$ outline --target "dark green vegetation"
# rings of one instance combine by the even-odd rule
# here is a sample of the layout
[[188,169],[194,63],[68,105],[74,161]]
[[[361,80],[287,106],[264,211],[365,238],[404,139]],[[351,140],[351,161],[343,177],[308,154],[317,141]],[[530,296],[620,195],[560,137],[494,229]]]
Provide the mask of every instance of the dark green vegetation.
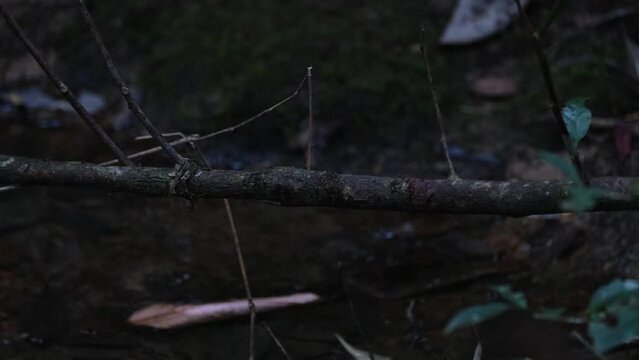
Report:
[[[429,138],[436,129],[426,87],[424,69],[418,54],[419,29],[424,19],[429,21],[428,45],[435,49],[440,30],[448,19],[453,3],[448,1],[420,2],[375,1],[366,5],[339,1],[281,1],[231,2],[213,1],[185,2],[143,0],[123,3],[97,2],[91,4],[95,18],[116,58],[141,89],[154,118],[178,130],[203,132],[227,125],[255,113],[289,93],[303,76],[308,65],[314,65],[318,122],[339,129],[341,143],[363,138],[404,145],[417,134]],[[467,134],[464,141],[480,135],[469,129],[468,122],[497,121],[502,132],[507,132],[517,125],[508,120],[538,120],[545,116],[543,86],[530,48],[520,28],[498,35],[498,42],[469,49],[442,49],[432,52],[433,72],[449,127]],[[633,105],[627,101],[628,83],[609,74],[604,61],[624,58],[623,43],[618,37],[593,29],[562,42],[563,33],[550,31],[545,43],[558,43],[551,54],[564,63],[555,69],[560,93],[568,98],[588,93],[592,100],[593,109],[625,114]],[[102,74],[100,80],[109,81],[81,20],[70,20],[63,37],[52,39],[62,55],[60,61],[86,85],[86,74]],[[467,76],[483,72],[516,74],[523,85],[524,95],[483,115],[467,91]],[[270,145],[280,144],[299,131],[306,105],[303,100],[277,112],[269,121],[246,130]],[[551,7],[540,7],[533,18],[542,20]],[[593,54],[584,59],[583,53]]]

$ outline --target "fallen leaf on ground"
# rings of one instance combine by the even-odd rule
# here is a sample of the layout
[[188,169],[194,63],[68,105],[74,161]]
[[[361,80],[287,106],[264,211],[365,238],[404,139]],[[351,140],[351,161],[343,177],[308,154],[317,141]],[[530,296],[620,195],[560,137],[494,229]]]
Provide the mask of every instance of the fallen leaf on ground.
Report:
[[[134,312],[128,319],[129,324],[137,326],[144,326],[162,329],[167,329],[244,315],[250,312],[247,299],[241,299],[224,302],[192,305],[154,304]],[[307,304],[319,301],[320,297],[313,293],[300,293],[286,296],[262,298],[255,298],[254,301],[257,312],[264,312],[291,306],[298,305]]]
[[517,82],[513,78],[504,76],[488,76],[476,79],[471,82],[470,87],[471,91],[477,96],[489,98],[505,98],[510,97],[516,94],[518,90]]

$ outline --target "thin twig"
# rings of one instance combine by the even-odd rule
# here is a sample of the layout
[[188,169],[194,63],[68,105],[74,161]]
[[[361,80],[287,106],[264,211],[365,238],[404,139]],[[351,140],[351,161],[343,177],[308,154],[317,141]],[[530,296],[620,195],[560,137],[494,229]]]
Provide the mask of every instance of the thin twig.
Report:
[[282,343],[272,330],[268,324],[264,320],[260,319],[261,322],[263,327],[264,327],[271,337],[280,350],[287,360],[292,360],[292,358]]
[[[242,275],[243,281],[249,304],[249,310],[252,318],[250,335],[251,339],[254,339],[254,323],[258,316],[257,310],[252,295],[244,262],[235,225],[233,214],[230,207],[230,203],[228,199],[224,199],[224,203],[228,220],[230,224],[234,240],[236,254],[238,258]],[[282,343],[272,330],[265,320],[261,319],[260,320],[263,326],[276,344],[287,360],[292,360]],[[203,165],[210,170],[213,169],[200,148],[196,143],[191,141],[189,143],[196,152]],[[182,136],[183,138],[187,138],[181,132],[170,133],[175,136]]]
[[[257,312],[249,282],[238,235],[237,232],[231,207],[228,199],[223,199],[227,217],[229,222],[234,242],[235,250],[239,263],[250,312],[250,323],[249,360],[254,359],[254,332],[255,322],[257,318]],[[267,323],[260,318],[262,324],[287,360],[292,360],[286,349]],[[203,165],[210,170],[212,169],[208,161],[198,145],[194,142],[189,143],[196,152]],[[185,137],[183,134],[179,133],[171,133],[173,135]]]
[[448,165],[450,178],[455,179],[459,178],[455,171],[453,163],[450,155],[446,136],[437,92],[434,84],[426,49],[425,38],[426,26],[425,23],[422,27],[422,40],[420,46],[420,50],[427,73],[430,91],[436,114],[437,120],[439,125],[441,137],[440,139]]
[[205,140],[225,133],[234,131],[238,128],[248,124],[274,110],[292,99],[299,94],[304,84],[308,78],[307,74],[302,80],[294,92],[288,96],[277,103],[268,108],[263,110],[254,116],[235,125],[200,137],[195,141]]
[[130,90],[122,78],[114,63],[110,54],[83,0],[78,0],[81,12],[84,20],[91,32],[95,42],[101,53],[108,69],[113,79],[120,90],[130,109],[136,117],[153,138],[157,141],[164,151],[179,164],[182,164],[187,160],[176,151],[166,139],[161,136],[159,131],[147,117],[138,103],[134,99]]
[[[181,132],[171,132],[169,133],[162,133],[161,136],[166,138],[167,137],[178,137],[185,138],[186,136]],[[142,135],[134,137],[134,140],[137,141],[152,139],[154,138],[150,135]],[[197,133],[192,135],[197,136]]]
[[132,166],[133,164],[99,124],[73,94],[71,90],[61,81],[59,76],[52,71],[42,55],[17,22],[0,1],[0,13],[6,21],[11,29],[42,69],[57,89],[65,98],[77,113],[108,147],[116,156],[120,162],[128,166]]
[[249,353],[249,360],[253,360],[254,358],[255,328],[256,312],[251,290],[241,249],[239,238],[233,216],[232,210],[228,199],[223,199],[225,208],[232,234],[236,253],[238,260],[249,306],[250,310]]
[[308,66],[307,71],[308,97],[308,140],[306,156],[306,166],[307,170],[311,170],[313,151],[313,99],[312,76],[312,66]]
[[543,50],[540,42],[539,35],[534,29],[520,0],[513,0],[516,2],[520,15],[530,37],[544,80],[548,97],[551,103],[551,110],[560,129],[565,149],[569,154],[572,162],[584,182],[587,181],[579,155],[578,151],[574,149],[569,133],[561,112],[561,103],[558,98],[548,60]]
[[[226,213],[229,223],[234,244],[236,255],[237,256],[247,300],[250,313],[249,346],[249,360],[254,360],[255,327],[256,315],[256,309],[249,282],[245,264],[235,223],[233,214],[229,200],[225,198],[223,200]],[[191,141],[191,145],[198,155],[202,163],[210,170],[212,169],[207,159],[197,144]]]
[[[170,145],[175,146],[192,142],[197,142],[227,133],[232,132],[254,121],[281,106],[289,101],[299,94],[304,84],[309,76],[305,76],[293,93],[270,107],[249,118],[234,125],[202,136],[196,135],[190,135],[185,138],[179,139],[169,143]],[[162,150],[160,146],[151,148],[129,155],[127,156],[131,159],[145,156],[156,153]],[[110,165],[117,164],[119,160],[111,160],[100,164],[101,165]]]
[[595,350],[593,346],[578,332],[576,331],[572,331],[571,334],[576,340],[580,342],[583,346],[594,354],[598,359],[602,360],[606,360],[606,358]]

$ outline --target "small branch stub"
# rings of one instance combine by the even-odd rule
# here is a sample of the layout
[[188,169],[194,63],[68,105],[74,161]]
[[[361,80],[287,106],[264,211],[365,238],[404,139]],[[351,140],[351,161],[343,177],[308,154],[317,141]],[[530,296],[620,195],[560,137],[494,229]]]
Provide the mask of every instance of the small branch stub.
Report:
[[312,75],[312,71],[313,67],[309,66],[307,69],[308,100],[308,138],[306,156],[306,169],[310,170],[312,165],[313,151],[313,98]]

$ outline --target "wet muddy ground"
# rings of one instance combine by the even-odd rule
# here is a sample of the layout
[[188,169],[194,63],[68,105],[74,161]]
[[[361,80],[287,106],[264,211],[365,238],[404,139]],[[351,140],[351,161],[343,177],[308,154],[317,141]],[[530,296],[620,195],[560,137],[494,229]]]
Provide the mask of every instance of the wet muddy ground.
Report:
[[[336,332],[358,346],[403,359],[469,359],[479,338],[487,359],[557,359],[560,353],[563,358],[590,359],[594,356],[570,335],[572,330],[586,331],[582,327],[532,319],[526,314],[513,313],[470,330],[461,330],[447,337],[441,332],[445,323],[461,307],[490,300],[489,285],[507,283],[526,292],[533,307],[566,307],[569,312],[580,313],[595,288],[613,276],[637,277],[639,249],[635,243],[636,213],[558,216],[509,219],[487,216],[431,215],[327,209],[283,208],[265,204],[233,201],[254,296],[274,296],[303,291],[313,291],[323,296],[321,303],[285,309],[262,315],[294,358],[345,359],[349,357],[333,337]],[[134,310],[153,302],[198,303],[241,298],[244,294],[240,274],[221,201],[197,201],[192,212],[181,199],[148,199],[128,194],[106,194],[98,190],[29,188],[3,195],[0,252],[0,291],[3,358],[74,359],[218,359],[243,358],[247,356],[248,318],[238,318],[166,332],[127,326],[126,319]],[[262,327],[257,330],[256,355],[259,359],[279,359],[283,356]],[[630,349],[611,358],[632,359]]]

